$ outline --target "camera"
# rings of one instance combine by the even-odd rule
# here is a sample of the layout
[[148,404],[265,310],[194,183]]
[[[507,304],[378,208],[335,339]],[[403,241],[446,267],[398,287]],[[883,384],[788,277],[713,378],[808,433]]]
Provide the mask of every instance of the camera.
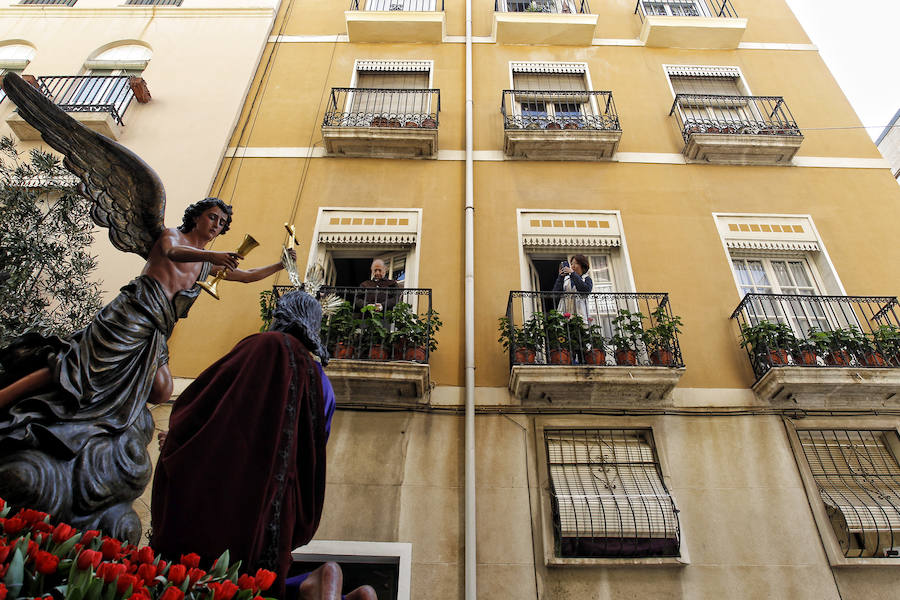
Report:
[[563,268],[568,267],[570,266],[568,261],[566,260],[564,260],[559,263],[559,270],[561,271]]

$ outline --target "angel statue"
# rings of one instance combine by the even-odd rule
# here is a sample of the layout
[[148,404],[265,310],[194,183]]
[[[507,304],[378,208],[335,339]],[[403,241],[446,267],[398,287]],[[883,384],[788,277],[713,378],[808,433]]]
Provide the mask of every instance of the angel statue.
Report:
[[85,328],[65,339],[30,333],[10,341],[0,351],[0,496],[13,504],[42,510],[81,529],[101,529],[105,534],[137,543],[142,526],[131,505],[149,483],[152,468],[147,448],[155,426],[146,402],[159,403],[170,398],[173,385],[168,366],[167,341],[177,320],[184,317],[202,289],[195,283],[221,271],[229,281],[256,282],[283,268],[281,262],[249,270],[238,269],[240,254],[204,249],[213,239],[229,230],[233,209],[218,198],[207,198],[188,207],[179,228],[164,228],[165,191],[157,174],[134,153],[115,142],[82,126],[13,72],[3,77],[3,88],[24,119],[40,132],[45,142],[64,155],[64,165],[81,179],[79,191],[92,202],[91,217],[97,225],[108,228],[111,241],[119,250],[137,253],[147,261],[140,275],[122,288],[119,295],[101,310]]

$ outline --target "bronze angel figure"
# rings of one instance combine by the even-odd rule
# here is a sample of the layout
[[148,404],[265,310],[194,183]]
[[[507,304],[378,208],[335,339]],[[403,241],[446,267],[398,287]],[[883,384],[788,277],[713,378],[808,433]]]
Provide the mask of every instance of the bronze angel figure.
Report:
[[281,262],[249,270],[237,269],[241,256],[236,253],[207,250],[206,245],[229,229],[233,209],[219,198],[207,198],[189,206],[179,228],[164,227],[165,193],[161,179],[141,158],[123,146],[81,125],[18,75],[10,73],[3,77],[3,87],[23,118],[40,132],[44,141],[64,156],[64,165],[80,179],[79,191],[92,202],[91,215],[96,224],[109,229],[109,238],[118,250],[137,253],[147,261],[140,275],[122,288],[118,296],[102,309],[84,329],[65,339],[30,333],[13,340],[0,340],[0,469],[0,496],[14,504],[43,510],[82,529],[100,529],[108,535],[137,542],[142,528],[132,505],[151,479],[151,464],[147,448],[155,427],[146,403],[168,401],[173,389],[168,366],[167,341],[177,320],[184,317],[201,291],[196,282],[224,270],[226,280],[256,282],[283,268]]

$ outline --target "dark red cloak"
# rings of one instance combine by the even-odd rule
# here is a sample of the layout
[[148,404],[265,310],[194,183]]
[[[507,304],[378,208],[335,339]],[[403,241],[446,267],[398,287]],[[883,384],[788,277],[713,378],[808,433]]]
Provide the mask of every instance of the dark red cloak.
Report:
[[243,560],[242,571],[254,572],[259,567],[275,570],[281,584],[291,562],[290,551],[310,541],[318,526],[325,497],[326,435],[322,384],[318,368],[304,345],[295,337],[278,331],[251,335],[237,344],[232,351],[203,372],[177,399],[171,415],[169,432],[156,468],[152,496],[152,546],[156,551],[177,561],[182,553],[196,552],[209,562],[228,548],[232,561]]

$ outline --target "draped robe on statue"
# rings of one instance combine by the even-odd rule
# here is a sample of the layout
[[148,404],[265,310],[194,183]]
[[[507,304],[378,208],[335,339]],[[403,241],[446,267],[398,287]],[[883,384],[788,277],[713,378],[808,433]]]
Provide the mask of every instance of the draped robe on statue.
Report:
[[[141,531],[140,520],[130,506],[149,483],[152,467],[146,447],[152,438],[154,423],[146,404],[158,367],[168,362],[167,340],[179,318],[184,317],[200,292],[199,286],[177,292],[170,302],[160,282],[143,274],[122,288],[119,295],[98,312],[86,328],[65,339],[27,334],[0,351],[0,385],[6,385],[42,367],[50,367],[53,386],[22,398],[0,412],[0,495],[14,504],[40,509],[81,528],[101,528],[107,534],[137,542]],[[205,279],[210,264],[204,263],[200,276]]]
[[170,418],[170,429],[158,462],[153,484],[151,545],[159,553],[177,560],[182,553],[197,552],[209,563],[227,549],[232,561],[243,560],[244,570],[267,568],[278,572],[280,584],[289,568],[291,550],[308,542],[318,527],[324,500],[325,482],[325,449],[335,397],[326,375],[297,337],[281,332],[267,332],[246,337],[228,354],[203,372],[177,399]]

